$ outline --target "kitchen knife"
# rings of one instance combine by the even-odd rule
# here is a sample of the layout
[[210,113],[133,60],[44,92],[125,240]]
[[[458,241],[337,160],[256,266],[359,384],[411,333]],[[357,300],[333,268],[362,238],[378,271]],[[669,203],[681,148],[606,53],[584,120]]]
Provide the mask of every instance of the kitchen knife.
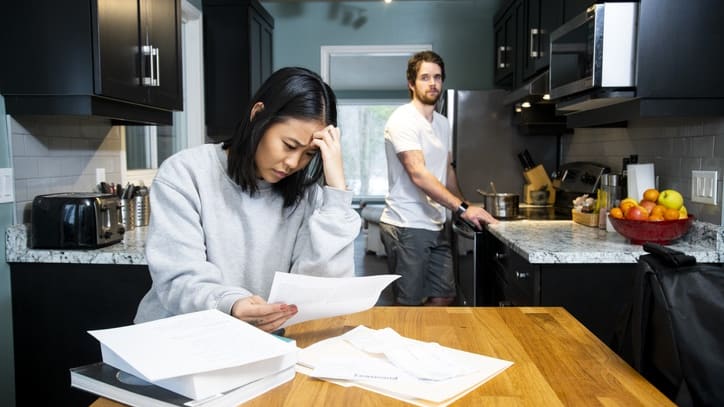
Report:
[[518,157],[520,162],[524,169],[524,171],[528,171],[530,168],[527,161],[524,156],[523,153],[518,153]]
[[535,162],[532,158],[528,150],[526,148],[523,152],[523,155],[527,164],[528,168],[532,168],[536,166]]

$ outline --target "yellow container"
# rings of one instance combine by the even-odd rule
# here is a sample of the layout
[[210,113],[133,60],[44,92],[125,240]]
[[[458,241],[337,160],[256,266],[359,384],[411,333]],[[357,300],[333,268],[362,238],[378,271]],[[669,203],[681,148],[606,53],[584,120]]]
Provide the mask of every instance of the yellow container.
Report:
[[572,220],[577,223],[587,226],[592,227],[598,227],[599,223],[599,213],[587,213],[579,212],[575,210],[572,210]]

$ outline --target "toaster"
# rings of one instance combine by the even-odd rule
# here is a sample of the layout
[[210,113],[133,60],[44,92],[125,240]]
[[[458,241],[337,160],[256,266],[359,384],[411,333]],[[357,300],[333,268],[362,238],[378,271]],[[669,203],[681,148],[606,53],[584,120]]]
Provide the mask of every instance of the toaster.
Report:
[[94,249],[110,245],[121,241],[126,230],[120,222],[120,200],[116,195],[97,193],[59,193],[36,196],[32,202],[30,248],[57,249]]

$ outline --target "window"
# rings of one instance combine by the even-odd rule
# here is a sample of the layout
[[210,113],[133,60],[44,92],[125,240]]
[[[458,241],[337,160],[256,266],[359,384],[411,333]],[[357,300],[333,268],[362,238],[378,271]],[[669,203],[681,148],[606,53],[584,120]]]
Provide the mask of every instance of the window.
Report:
[[355,200],[380,200],[386,195],[388,187],[387,170],[384,141],[384,125],[395,108],[409,101],[405,75],[407,60],[418,51],[432,49],[430,45],[394,45],[390,46],[322,46],[321,51],[321,76],[333,88],[338,99],[338,124],[342,132],[342,144],[345,174],[348,186],[354,191]]
[[182,149],[204,143],[205,134],[204,123],[203,62],[201,46],[202,42],[201,12],[187,0],[182,0],[182,36],[184,111],[173,113],[173,126],[126,126],[124,132],[124,146],[121,161],[126,163],[123,178],[126,182],[142,181],[149,186],[158,167],[164,160]]
[[342,146],[344,157],[344,170],[348,185],[358,199],[378,198],[384,196],[387,192],[388,185],[384,137],[384,126],[388,118],[395,108],[407,102],[404,100],[343,100],[338,103],[338,124],[342,132]]

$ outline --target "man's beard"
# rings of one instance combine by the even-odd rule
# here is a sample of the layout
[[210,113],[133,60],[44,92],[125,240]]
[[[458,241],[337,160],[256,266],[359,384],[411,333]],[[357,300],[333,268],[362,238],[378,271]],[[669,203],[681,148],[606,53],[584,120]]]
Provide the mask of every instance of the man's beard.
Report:
[[417,94],[416,95],[417,100],[419,100],[422,104],[429,105],[435,105],[439,99],[441,95],[441,92],[438,92],[436,96],[432,97],[427,96],[427,93]]

